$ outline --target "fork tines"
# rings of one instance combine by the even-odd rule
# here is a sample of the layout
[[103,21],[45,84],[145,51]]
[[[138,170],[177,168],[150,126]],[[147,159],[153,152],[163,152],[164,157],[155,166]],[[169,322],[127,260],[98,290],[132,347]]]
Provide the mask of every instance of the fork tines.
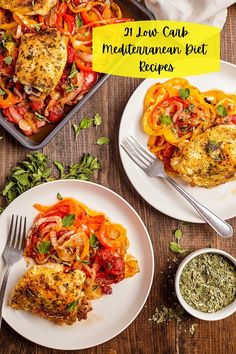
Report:
[[17,215],[15,221],[15,217],[16,216],[12,215],[9,233],[8,232],[8,237],[6,246],[14,248],[20,250],[22,250],[24,246],[24,241],[26,233],[26,217],[19,216]]
[[139,143],[134,137],[130,136],[129,136],[122,141],[121,146],[134,162],[138,165],[143,169],[145,170],[147,168],[155,161],[156,157]]

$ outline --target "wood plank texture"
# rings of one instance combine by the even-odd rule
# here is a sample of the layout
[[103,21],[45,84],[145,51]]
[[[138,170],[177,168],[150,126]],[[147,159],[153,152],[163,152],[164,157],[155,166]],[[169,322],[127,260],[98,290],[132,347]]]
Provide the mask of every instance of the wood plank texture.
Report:
[[[155,254],[155,265],[156,269],[153,286],[146,305],[136,320],[122,334],[105,344],[88,350],[82,350],[83,354],[200,354],[209,354],[236,353],[236,343],[235,339],[236,325],[236,316],[217,322],[209,322],[194,320],[188,316],[179,326],[175,321],[163,324],[158,326],[149,320],[156,307],[162,304],[169,305],[173,304],[173,285],[169,281],[173,277],[177,265],[173,260],[173,256],[167,247],[172,239],[172,230],[180,226],[184,233],[183,245],[189,248],[197,249],[211,245],[228,251],[235,256],[236,252],[235,238],[228,240],[220,239],[207,225],[185,224],[170,218],[158,212],[141,199],[128,180],[121,165],[118,149],[118,130],[122,112],[130,96],[141,80],[117,77],[111,77],[83,108],[43,151],[53,160],[62,160],[66,165],[77,161],[84,152],[93,154],[99,158],[102,164],[102,169],[96,181],[120,194],[135,208],[144,221],[150,233],[153,243]],[[0,334],[0,352],[7,354],[19,353],[24,354],[53,354],[66,352],[47,349],[31,343],[16,333],[4,322]],[[4,138],[0,143],[0,187],[2,187],[11,167],[24,158],[28,152],[17,144],[8,134],[0,129],[0,133]],[[227,22],[222,32],[221,53],[221,58],[236,64],[236,4],[229,9]],[[97,128],[91,128],[87,131],[82,132],[76,143],[71,128],[71,123],[77,122],[83,117],[92,115],[96,112],[100,113],[104,120],[103,124]],[[97,147],[94,143],[99,136],[107,136],[111,138],[111,143],[107,146]],[[197,323],[198,327],[193,335],[188,332],[192,322]],[[236,228],[236,217],[229,222]],[[71,353],[78,353],[78,350]]]

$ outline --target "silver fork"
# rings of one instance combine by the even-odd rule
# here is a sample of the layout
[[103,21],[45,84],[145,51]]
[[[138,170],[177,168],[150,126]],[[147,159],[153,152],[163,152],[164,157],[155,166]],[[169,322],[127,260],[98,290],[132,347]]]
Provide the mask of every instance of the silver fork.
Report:
[[227,238],[233,236],[233,228],[227,223],[201,204],[187,192],[170,177],[166,174],[164,170],[163,165],[154,155],[141,145],[134,137],[131,136],[126,138],[122,141],[121,146],[124,150],[129,156],[148,176],[153,177],[158,177],[163,178],[169,182],[181,195],[185,197],[188,201],[205,221],[222,237]]
[[16,221],[14,215],[12,215],[10,227],[9,231],[6,245],[2,255],[5,262],[5,266],[4,275],[0,291],[0,327],[1,329],[2,317],[2,309],[4,296],[8,278],[9,272],[12,265],[19,261],[22,256],[22,253],[24,245],[24,240],[26,233],[26,218],[24,218],[16,216]]

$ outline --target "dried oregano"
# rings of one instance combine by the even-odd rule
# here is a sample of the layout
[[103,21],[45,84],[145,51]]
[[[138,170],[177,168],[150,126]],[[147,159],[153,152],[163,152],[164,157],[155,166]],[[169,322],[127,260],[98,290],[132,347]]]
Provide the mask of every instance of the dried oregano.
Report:
[[183,270],[180,280],[180,290],[183,297],[188,304],[192,307],[203,312],[212,313],[222,309],[234,301],[236,297],[236,267],[230,260],[219,254],[208,253],[197,256],[190,261]]

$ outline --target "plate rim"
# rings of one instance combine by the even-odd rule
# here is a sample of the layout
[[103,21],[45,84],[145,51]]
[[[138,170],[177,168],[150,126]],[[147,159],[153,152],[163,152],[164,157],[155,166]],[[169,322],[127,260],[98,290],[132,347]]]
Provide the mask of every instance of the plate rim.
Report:
[[[173,212],[168,214],[164,212],[153,203],[148,200],[148,197],[146,197],[144,192],[138,190],[134,181],[130,178],[124,163],[125,154],[122,147],[121,146],[121,138],[122,132],[121,134],[122,122],[124,117],[124,113],[131,100],[131,99],[136,92],[140,87],[142,84],[143,86],[145,82],[152,80],[156,80],[157,83],[159,79],[163,80],[167,80],[171,78],[146,78],[138,85],[129,98],[126,104],[122,114],[119,127],[118,138],[118,143],[119,153],[123,168],[128,179],[135,190],[142,198],[144,201],[156,210],[164,215],[168,216],[169,217],[180,221],[187,222],[195,224],[206,224],[206,223],[203,219],[195,220],[190,220],[185,217],[179,218],[175,216]],[[220,60],[220,64],[225,64],[226,66],[230,66],[236,70],[236,64],[231,63],[224,60]],[[236,216],[236,215],[225,218],[224,219],[224,220],[228,220]],[[199,76],[204,75],[206,74],[201,74],[199,75],[193,75],[195,76]],[[212,73],[207,73],[207,74],[211,74]],[[213,71],[212,74],[215,73]],[[185,76],[181,76],[179,77],[183,77]]]
[[[30,193],[30,191],[39,189],[43,186],[47,185],[63,183],[75,183],[82,184],[93,185],[112,194],[126,204],[128,208],[130,208],[139,221],[146,235],[148,243],[150,249],[151,259],[151,268],[150,281],[148,286],[148,290],[141,304],[139,309],[133,318],[118,332],[105,340],[98,341],[96,345],[90,346],[91,345],[80,347],[79,349],[75,346],[68,348],[56,346],[49,346],[42,343],[34,339],[33,340],[27,336],[27,332],[23,334],[17,331],[8,321],[5,317],[4,310],[4,306],[2,316],[6,322],[13,330],[24,338],[35,344],[51,349],[62,350],[69,350],[67,351],[76,350],[81,350],[86,349],[93,348],[108,342],[113,339],[119,335],[131,325],[136,319],[143,309],[146,303],[150,293],[153,284],[155,269],[155,260],[154,251],[153,247],[152,240],[145,224],[140,216],[137,212],[124,198],[114,191],[109,188],[95,182],[71,179],[61,179],[57,180],[43,183],[28,190],[23,193],[14,200],[9,206],[24,195]],[[0,217],[7,211],[8,205],[3,212]],[[3,257],[1,252],[0,257]]]

